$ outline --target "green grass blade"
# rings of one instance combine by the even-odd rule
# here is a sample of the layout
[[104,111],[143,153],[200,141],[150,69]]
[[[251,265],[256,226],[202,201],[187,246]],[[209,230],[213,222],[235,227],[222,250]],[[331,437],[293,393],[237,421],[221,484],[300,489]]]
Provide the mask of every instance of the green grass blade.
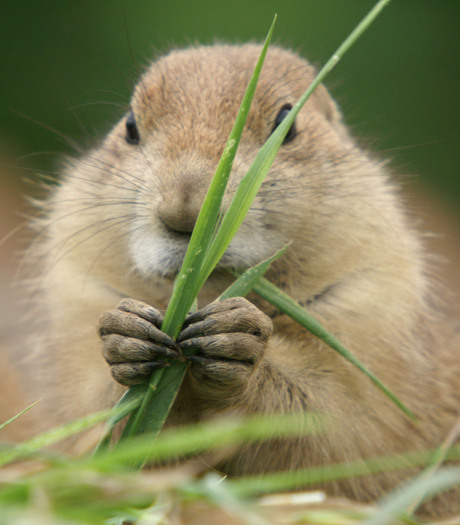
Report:
[[271,264],[285,253],[288,247],[288,245],[284,247],[271,257],[263,261],[257,265],[245,271],[219,296],[217,300],[223,300],[232,297],[245,297],[253,287],[258,280],[265,274]]
[[241,419],[234,417],[223,418],[217,421],[212,421],[167,429],[153,441],[148,435],[139,435],[122,443],[117,447],[102,455],[87,460],[93,467],[110,470],[117,470],[119,465],[132,465],[133,459],[140,462],[146,460],[156,462],[166,461],[176,458],[232,446],[287,437],[304,436],[324,432],[328,427],[328,420],[318,415],[296,412],[298,413],[255,415]]
[[[242,101],[237,117],[215,175],[212,180],[201,209],[180,271],[175,284],[162,327],[163,331],[174,337],[176,337],[202,285],[195,282],[215,227],[229,176],[256,87],[258,79],[274,29],[276,15],[267,36],[267,37],[261,54]],[[186,364],[178,363],[167,369],[161,369],[154,372],[140,408],[135,411],[128,422],[124,437],[141,432],[151,432],[154,436],[161,428],[174,401],[186,370]],[[153,397],[159,383],[161,384],[162,400],[157,394],[153,403]],[[177,375],[176,379],[172,378],[173,373]],[[168,411],[163,415],[163,408]],[[162,388],[165,383],[168,388]],[[147,424],[146,419],[152,420]]]
[[0,466],[1,466],[17,459],[25,457],[45,447],[52,445],[76,434],[84,431],[108,419],[114,413],[114,409],[112,409],[91,414],[80,419],[45,432],[23,443],[21,443],[5,451],[0,451]]
[[[372,458],[371,459],[317,466],[293,471],[276,472],[267,474],[246,476],[239,479],[229,480],[232,490],[237,496],[244,497],[254,496],[262,493],[283,491],[325,483],[331,481],[350,478],[366,476],[379,473],[406,469],[412,467],[420,467],[430,463],[434,450],[425,450]],[[455,446],[449,451],[448,458],[453,461],[460,459],[460,446]],[[457,486],[460,480],[457,479]]]
[[366,525],[390,525],[394,523],[397,518],[402,518],[406,517],[406,509],[416,497],[417,499],[421,493],[423,496],[418,503],[420,504],[440,493],[460,485],[460,467],[449,467],[434,473],[432,477],[419,476],[405,485],[399,487],[380,502],[379,507],[379,511],[366,521]]
[[288,295],[266,279],[262,278],[254,285],[253,290],[259,295],[288,315],[320,339],[350,362],[357,368],[367,375],[372,382],[398,407],[408,416],[413,420],[417,419],[410,409],[405,406],[389,388],[388,388],[369,370],[343,345],[331,334],[324,329],[321,324],[308,314],[304,308],[303,308]]
[[256,66],[245,93],[235,122],[214,176],[212,180],[199,214],[191,237],[190,242],[167,309],[162,329],[172,337],[176,337],[193,301],[198,293],[192,283],[200,268],[213,233],[219,214],[223,197],[236,153],[247,117],[255,92],[258,80],[272,36],[276,20],[275,16]]
[[[148,385],[140,385],[129,388],[114,407],[111,415],[107,420],[104,435],[94,451],[95,456],[96,455],[108,449],[115,425],[131,413],[141,405],[147,386]],[[127,432],[127,424],[124,429],[124,432]]]
[[[428,481],[437,472],[445,460],[451,448],[458,439],[460,435],[460,417],[459,417],[454,427],[441,445],[435,452],[430,463],[421,474],[418,478],[422,478]],[[405,515],[412,515],[420,505],[425,496],[424,486],[421,485],[422,489],[417,495],[416,493],[405,510]]]
[[199,290],[221,258],[244,219],[251,205],[254,198],[271,166],[279,148],[299,112],[318,85],[322,82],[343,56],[375,19],[390,0],[381,0],[367,15],[345,40],[319,72],[311,84],[259,151],[253,163],[241,181],[234,197],[222,221],[220,228],[211,245],[202,266]]
[[20,417],[40,402],[36,401],[17,414],[6,421],[4,423],[0,424],[0,430],[1,430],[5,427],[10,424],[18,418]]

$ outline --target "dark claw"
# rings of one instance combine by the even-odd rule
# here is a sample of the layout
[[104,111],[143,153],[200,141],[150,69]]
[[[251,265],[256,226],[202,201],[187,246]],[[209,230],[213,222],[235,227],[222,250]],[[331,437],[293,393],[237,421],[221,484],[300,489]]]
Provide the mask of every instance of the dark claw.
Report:
[[139,363],[123,363],[112,365],[111,370],[113,376],[116,381],[126,386],[133,386],[147,381],[154,370],[161,368],[168,367],[170,363],[162,362],[143,362]]
[[212,328],[216,326],[219,322],[217,319],[208,318],[198,322],[192,323],[188,323],[187,327],[182,329],[180,333],[177,338],[177,343],[182,343],[184,340],[202,336],[213,332]]

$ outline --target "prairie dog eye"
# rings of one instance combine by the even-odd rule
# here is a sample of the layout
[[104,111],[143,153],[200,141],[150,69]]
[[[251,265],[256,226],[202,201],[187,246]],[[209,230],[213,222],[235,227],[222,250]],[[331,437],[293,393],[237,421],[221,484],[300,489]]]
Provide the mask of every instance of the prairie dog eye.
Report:
[[[292,108],[292,104],[284,104],[278,113],[275,119],[274,125],[271,134],[276,129]],[[292,140],[296,137],[297,133],[296,127],[294,122],[290,128],[282,144],[284,145]]]
[[133,111],[130,111],[126,119],[126,135],[125,139],[128,144],[134,145],[138,144],[140,140],[140,136],[135,119]]

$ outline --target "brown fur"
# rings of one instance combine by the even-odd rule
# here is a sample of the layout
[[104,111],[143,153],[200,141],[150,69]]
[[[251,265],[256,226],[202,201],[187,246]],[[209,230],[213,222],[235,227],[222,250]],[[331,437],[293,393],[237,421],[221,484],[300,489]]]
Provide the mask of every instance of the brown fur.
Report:
[[[327,464],[440,446],[459,414],[459,338],[433,303],[433,292],[421,243],[410,224],[383,163],[357,147],[345,128],[337,108],[324,88],[319,88],[296,118],[298,136],[281,149],[245,221],[223,260],[222,266],[247,267],[271,255],[289,241],[293,244],[269,272],[267,277],[288,292],[337,337],[415,412],[420,421],[413,425],[369,380],[330,348],[255,296],[250,300],[273,319],[274,331],[252,371],[241,386],[223,391],[188,377],[171,417],[171,424],[208,418],[229,410],[244,414],[306,410],[332,417],[333,430],[326,434],[244,448],[219,463],[221,470],[233,475]],[[142,141],[138,146],[126,144],[124,118],[98,147],[66,166],[61,184],[50,196],[39,236],[31,251],[39,254],[40,274],[34,285],[37,292],[40,332],[35,338],[37,388],[44,400],[47,426],[114,405],[125,389],[113,380],[100,349],[95,323],[102,313],[113,308],[122,297],[134,297],[164,310],[170,297],[173,276],[182,257],[184,233],[192,225],[226,141],[260,48],[254,45],[201,47],[171,53],[151,65],[135,89],[132,105]],[[269,51],[235,164],[229,191],[229,196],[272,130],[275,116],[285,103],[294,103],[313,78],[314,70],[306,61],[289,52],[273,47]],[[365,500],[378,498],[407,474],[393,472],[369,479],[358,478],[327,484],[328,492]],[[199,297],[201,306],[211,302],[229,281],[220,273],[213,275]],[[460,494],[437,500],[430,513],[460,512]]]

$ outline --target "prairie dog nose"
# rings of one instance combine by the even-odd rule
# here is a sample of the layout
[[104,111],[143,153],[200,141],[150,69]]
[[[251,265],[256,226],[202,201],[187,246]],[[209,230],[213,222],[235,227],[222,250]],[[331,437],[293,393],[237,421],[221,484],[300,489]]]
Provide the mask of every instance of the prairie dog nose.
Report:
[[186,233],[191,233],[193,229],[201,207],[204,196],[201,193],[189,188],[183,188],[179,189],[173,188],[163,193],[163,199],[159,207],[158,214],[163,223],[170,229],[177,232]]

